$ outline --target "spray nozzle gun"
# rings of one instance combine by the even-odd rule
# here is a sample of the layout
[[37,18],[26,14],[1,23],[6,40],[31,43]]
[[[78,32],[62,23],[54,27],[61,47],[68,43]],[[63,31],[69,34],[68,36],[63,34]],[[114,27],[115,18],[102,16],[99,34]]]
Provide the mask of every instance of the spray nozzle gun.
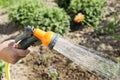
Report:
[[[49,31],[47,32],[40,30],[42,29],[37,29],[33,27],[29,26],[27,27],[26,27],[23,33],[19,35],[15,38],[16,43],[15,47],[19,49],[26,49],[30,46],[34,44],[35,42],[40,41],[41,41],[43,45],[50,48],[51,50],[53,48],[58,38],[58,35],[53,32]],[[10,66],[9,63],[6,63],[6,76],[7,80],[10,80],[10,76],[9,67]]]
[[15,40],[17,43],[16,48],[22,49],[26,49],[30,46],[34,44],[35,42],[40,41],[41,41],[43,45],[50,48],[51,50],[53,48],[58,38],[58,34],[53,33],[55,32],[50,31],[46,32],[40,29],[37,29],[33,27],[29,26],[27,26],[24,31],[25,32],[21,34],[16,37]]

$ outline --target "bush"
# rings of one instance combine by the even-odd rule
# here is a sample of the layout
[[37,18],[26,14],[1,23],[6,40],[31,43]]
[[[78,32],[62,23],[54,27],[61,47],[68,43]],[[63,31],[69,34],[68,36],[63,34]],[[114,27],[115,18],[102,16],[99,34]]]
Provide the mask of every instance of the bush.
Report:
[[0,61],[0,77],[1,79],[2,75],[5,71],[5,62],[1,60]]
[[51,30],[57,33],[64,34],[62,33],[67,33],[69,30],[70,29],[69,16],[67,16],[67,13],[62,9],[55,7],[49,7],[45,6],[42,2],[36,0],[32,1],[34,0],[30,0],[26,1],[22,4],[21,4],[16,7],[11,8],[10,11],[9,16],[11,21],[15,23],[17,25],[21,25],[23,27],[27,26],[28,25],[29,25],[42,29],[46,31]]
[[[95,25],[99,23],[99,22],[102,17],[102,12],[105,5],[105,0],[68,0],[71,2],[67,4],[67,8],[63,6],[65,8],[63,9],[67,9],[65,10],[70,14],[72,18],[78,13],[81,13],[85,15],[85,21],[89,22],[87,23],[94,24]],[[64,1],[64,4],[68,1],[64,0],[65,1],[62,0],[61,2],[58,0],[56,0],[60,2],[57,4],[63,4]]]

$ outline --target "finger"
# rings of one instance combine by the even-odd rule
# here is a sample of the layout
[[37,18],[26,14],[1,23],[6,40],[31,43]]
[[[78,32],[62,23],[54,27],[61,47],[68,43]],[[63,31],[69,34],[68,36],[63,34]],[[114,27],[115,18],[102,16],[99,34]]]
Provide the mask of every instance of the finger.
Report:
[[24,57],[31,51],[28,50],[16,49],[15,50],[18,55],[19,56]]
[[9,40],[8,43],[9,46],[13,46],[15,44],[15,40]]

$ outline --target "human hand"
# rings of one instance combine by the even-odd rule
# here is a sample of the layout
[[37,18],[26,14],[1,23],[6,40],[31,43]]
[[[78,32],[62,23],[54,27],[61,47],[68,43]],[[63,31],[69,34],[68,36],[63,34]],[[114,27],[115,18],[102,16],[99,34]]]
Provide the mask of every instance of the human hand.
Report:
[[9,40],[7,41],[6,41],[0,44],[0,59],[1,59],[7,62],[14,64],[19,60],[27,55],[30,51],[28,50],[23,50],[15,48],[14,44],[15,46],[15,40]]

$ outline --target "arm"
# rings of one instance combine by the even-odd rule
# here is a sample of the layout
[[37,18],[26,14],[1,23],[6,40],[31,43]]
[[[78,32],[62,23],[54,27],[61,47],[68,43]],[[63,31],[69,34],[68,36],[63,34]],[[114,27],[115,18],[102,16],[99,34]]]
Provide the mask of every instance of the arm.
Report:
[[13,40],[9,40],[7,41],[6,41],[0,44],[0,59],[1,59],[7,62],[14,64],[15,63],[20,59],[26,56],[29,52],[29,50],[23,50],[15,48],[14,47],[15,41]]

